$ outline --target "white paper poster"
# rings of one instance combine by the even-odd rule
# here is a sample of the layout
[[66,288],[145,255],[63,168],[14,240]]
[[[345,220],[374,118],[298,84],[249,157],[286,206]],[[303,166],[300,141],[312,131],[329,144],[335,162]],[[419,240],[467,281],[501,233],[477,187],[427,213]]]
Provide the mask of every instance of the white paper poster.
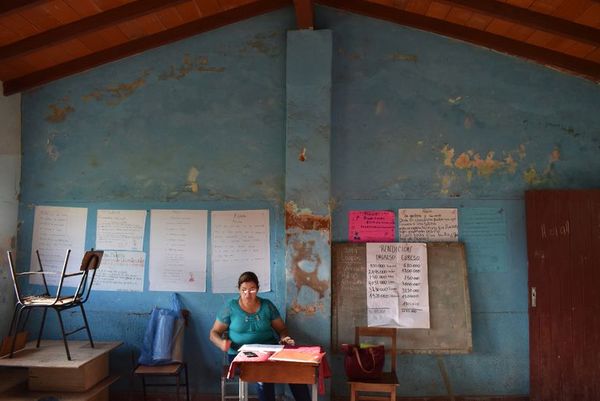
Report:
[[399,240],[407,242],[458,242],[458,212],[456,208],[439,208],[429,209],[414,208],[410,209],[399,209]]
[[149,270],[149,290],[159,291],[202,292],[206,291],[207,222],[207,210],[166,210],[156,209],[151,211]]
[[270,291],[270,261],[269,210],[243,210],[239,211],[211,211],[212,275],[213,293],[232,293],[237,291],[237,281],[240,274],[246,271],[252,271],[258,276],[260,283],[260,291]]
[[118,250],[143,251],[144,234],[146,217],[147,212],[144,210],[97,210],[96,240],[96,249],[105,250]]
[[[79,271],[85,248],[85,237],[87,217],[87,208],[44,206],[36,206],[35,211],[31,255],[30,271],[39,271],[39,266],[36,251],[38,249],[44,271],[56,273],[46,276],[46,280],[49,285],[57,285],[63,266],[67,250],[71,250],[66,272],[75,272]],[[65,280],[64,286],[77,286],[81,278],[77,276]],[[43,284],[42,277],[34,274],[29,281],[33,284]]]
[[367,314],[368,326],[379,326],[403,328],[430,328],[429,312],[427,248],[426,243],[367,243]]
[[146,257],[144,252],[124,251],[104,251],[100,267],[97,271],[94,281],[94,290],[117,291],[131,291],[142,292],[144,281],[144,270]]

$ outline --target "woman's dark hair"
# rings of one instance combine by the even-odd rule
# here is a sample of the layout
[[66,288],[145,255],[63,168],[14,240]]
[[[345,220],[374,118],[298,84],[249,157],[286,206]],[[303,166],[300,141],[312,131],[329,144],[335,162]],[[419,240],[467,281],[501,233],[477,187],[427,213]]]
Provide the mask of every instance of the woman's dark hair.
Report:
[[259,282],[258,278],[256,274],[250,271],[248,271],[241,274],[238,280],[238,289],[240,288],[242,284],[248,282],[252,282],[256,284],[257,288],[259,287]]

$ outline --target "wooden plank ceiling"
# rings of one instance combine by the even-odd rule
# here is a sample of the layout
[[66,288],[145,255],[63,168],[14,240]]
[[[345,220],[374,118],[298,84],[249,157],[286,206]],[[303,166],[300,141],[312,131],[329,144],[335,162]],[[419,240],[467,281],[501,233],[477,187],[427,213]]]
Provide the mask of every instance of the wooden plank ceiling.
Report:
[[436,33],[521,57],[600,83],[600,0],[2,0],[0,4],[0,76],[6,96],[112,61],[251,17],[289,6],[295,8],[298,29],[312,29],[315,3]]

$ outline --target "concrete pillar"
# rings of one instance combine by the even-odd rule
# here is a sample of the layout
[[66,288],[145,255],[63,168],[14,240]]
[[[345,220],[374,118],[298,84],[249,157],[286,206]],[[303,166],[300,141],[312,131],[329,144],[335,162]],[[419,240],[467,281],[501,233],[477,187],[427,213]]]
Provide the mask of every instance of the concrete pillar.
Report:
[[330,346],[331,293],[330,241],[331,235],[330,188],[331,174],[330,164],[331,122],[332,42],[332,33],[328,30],[301,30],[288,32],[287,40],[286,83],[286,170],[285,177],[286,275],[287,291],[286,295],[287,323],[291,333],[300,343]]

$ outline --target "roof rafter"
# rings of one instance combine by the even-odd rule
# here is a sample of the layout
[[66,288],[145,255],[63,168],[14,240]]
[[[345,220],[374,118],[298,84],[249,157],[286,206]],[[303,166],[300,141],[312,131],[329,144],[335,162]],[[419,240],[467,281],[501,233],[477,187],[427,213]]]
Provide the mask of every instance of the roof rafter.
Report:
[[295,11],[297,24],[297,29],[314,29],[314,11],[313,0],[294,0]]
[[15,0],[9,1],[8,0],[0,2],[0,16],[6,14],[17,11],[23,8],[31,6],[35,6],[36,4],[44,2],[44,0]]
[[550,33],[568,37],[575,40],[597,46],[600,45],[600,30],[592,27],[576,23],[549,15],[532,11],[521,7],[514,6],[494,0],[436,0],[447,4],[468,9],[473,12],[482,13],[487,15],[534,28]]
[[68,61],[61,64],[20,77],[3,82],[4,95],[10,95],[31,88],[113,61],[198,34],[259,15],[273,11],[291,4],[291,0],[260,0],[256,2],[246,4],[220,13],[209,16],[154,34],[137,39],[79,58]]
[[51,46],[74,38],[78,35],[98,30],[110,25],[114,25],[122,21],[145,15],[187,0],[138,0],[133,2],[107,10],[107,11],[84,18],[28,37],[16,42],[0,47],[0,61],[24,55],[42,48]]
[[408,26],[461,40],[509,54],[532,60],[545,65],[563,69],[597,82],[600,82],[600,64],[594,62],[519,41],[502,36],[455,24],[445,21],[398,9],[394,9],[364,0],[316,0],[320,4],[355,13]]

